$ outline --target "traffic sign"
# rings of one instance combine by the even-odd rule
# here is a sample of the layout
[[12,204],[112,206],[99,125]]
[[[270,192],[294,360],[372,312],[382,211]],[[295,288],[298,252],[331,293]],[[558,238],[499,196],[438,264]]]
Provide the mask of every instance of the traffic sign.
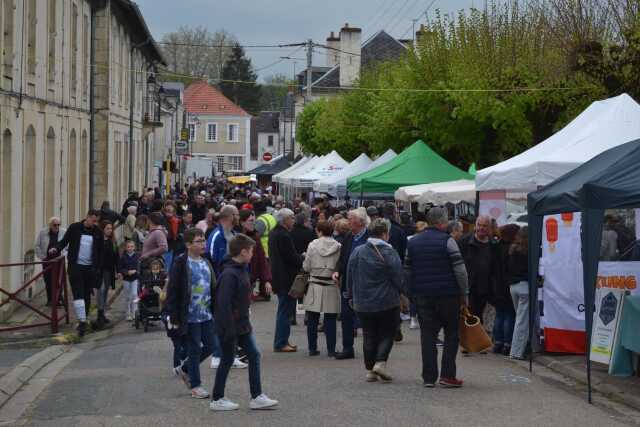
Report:
[[182,128],[181,131],[180,135],[180,139],[183,141],[188,141],[189,139],[189,129],[187,128]]
[[176,150],[176,154],[179,155],[188,154],[188,143],[185,141],[176,141],[176,147],[175,145]]
[[266,163],[267,162],[271,161],[273,157],[271,153],[269,152],[265,152],[263,155],[263,159]]

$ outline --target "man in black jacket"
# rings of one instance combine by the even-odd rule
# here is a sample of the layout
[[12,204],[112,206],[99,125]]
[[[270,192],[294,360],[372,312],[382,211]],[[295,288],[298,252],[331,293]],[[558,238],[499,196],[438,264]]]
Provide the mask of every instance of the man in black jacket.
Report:
[[78,332],[81,337],[86,333],[87,318],[90,307],[92,289],[97,287],[97,273],[101,266],[103,242],[103,235],[96,223],[101,212],[93,209],[88,211],[86,218],[82,221],[71,224],[62,239],[48,252],[52,255],[60,253],[68,246],[68,274],[73,296],[73,303],[76,316],[79,321]]
[[278,224],[269,235],[269,256],[272,272],[272,287],[278,298],[278,304],[274,342],[274,352],[296,352],[298,347],[289,344],[290,328],[290,317],[295,314],[296,300],[288,294],[293,284],[295,278],[302,268],[302,258],[297,252],[290,234],[294,224],[294,213],[289,209],[284,208],[279,210],[276,216]]
[[470,303],[469,307],[472,314],[482,319],[485,308],[493,293],[494,286],[502,281],[502,264],[501,246],[499,242],[491,238],[491,218],[483,215],[477,218],[474,232],[462,237],[458,243],[460,251],[464,259],[468,275]]
[[[383,208],[383,217],[390,221],[391,226],[389,239],[388,243],[395,249],[399,256],[402,263],[404,264],[407,247],[407,238],[404,230],[397,221],[397,211],[395,203],[391,202],[387,202]],[[402,317],[400,319],[394,341],[399,342],[403,340],[402,327]]]
[[343,239],[340,256],[334,275],[334,280],[341,282],[341,322],[343,351],[336,354],[336,359],[340,360],[347,359],[351,359],[355,358],[354,347],[355,319],[355,314],[348,301],[349,299],[346,294],[347,274],[347,266],[351,255],[355,248],[366,243],[369,236],[367,228],[370,221],[365,208],[361,207],[348,212],[348,218],[351,230]]

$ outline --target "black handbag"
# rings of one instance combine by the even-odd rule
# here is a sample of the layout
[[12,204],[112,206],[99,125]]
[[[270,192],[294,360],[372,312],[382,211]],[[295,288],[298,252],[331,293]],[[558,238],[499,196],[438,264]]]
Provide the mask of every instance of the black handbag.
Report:
[[288,294],[291,297],[297,299],[304,297],[307,291],[309,283],[309,274],[305,272],[301,272],[296,275],[293,284]]

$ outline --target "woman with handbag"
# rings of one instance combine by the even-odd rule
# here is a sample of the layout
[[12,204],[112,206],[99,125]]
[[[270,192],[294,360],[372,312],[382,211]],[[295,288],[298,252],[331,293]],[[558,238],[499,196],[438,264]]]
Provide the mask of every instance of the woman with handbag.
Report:
[[340,291],[337,283],[331,278],[335,271],[340,255],[341,244],[333,238],[333,225],[327,221],[320,221],[316,226],[316,232],[319,237],[309,244],[303,264],[303,270],[309,274],[309,284],[303,302],[307,315],[307,331],[309,355],[316,356],[320,354],[317,348],[318,328],[320,314],[324,312],[324,328],[327,344],[328,357],[335,357],[336,335],[336,320],[341,307]]
[[388,242],[391,225],[388,220],[379,218],[370,223],[367,243],[356,248],[350,257],[347,268],[347,294],[353,307],[361,322],[363,330],[363,349],[367,382],[373,382],[379,379],[388,383],[393,379],[386,369],[386,363],[393,345],[399,321],[400,295],[403,291],[403,268],[398,254]]

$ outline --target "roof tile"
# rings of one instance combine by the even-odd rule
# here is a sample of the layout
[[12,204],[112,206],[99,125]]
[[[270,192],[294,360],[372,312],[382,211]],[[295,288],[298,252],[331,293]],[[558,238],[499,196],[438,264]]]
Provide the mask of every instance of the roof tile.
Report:
[[184,102],[186,110],[190,113],[195,114],[217,115],[240,116],[251,116],[247,112],[227,98],[217,89],[209,84],[205,81],[197,81],[188,86],[184,95]]

